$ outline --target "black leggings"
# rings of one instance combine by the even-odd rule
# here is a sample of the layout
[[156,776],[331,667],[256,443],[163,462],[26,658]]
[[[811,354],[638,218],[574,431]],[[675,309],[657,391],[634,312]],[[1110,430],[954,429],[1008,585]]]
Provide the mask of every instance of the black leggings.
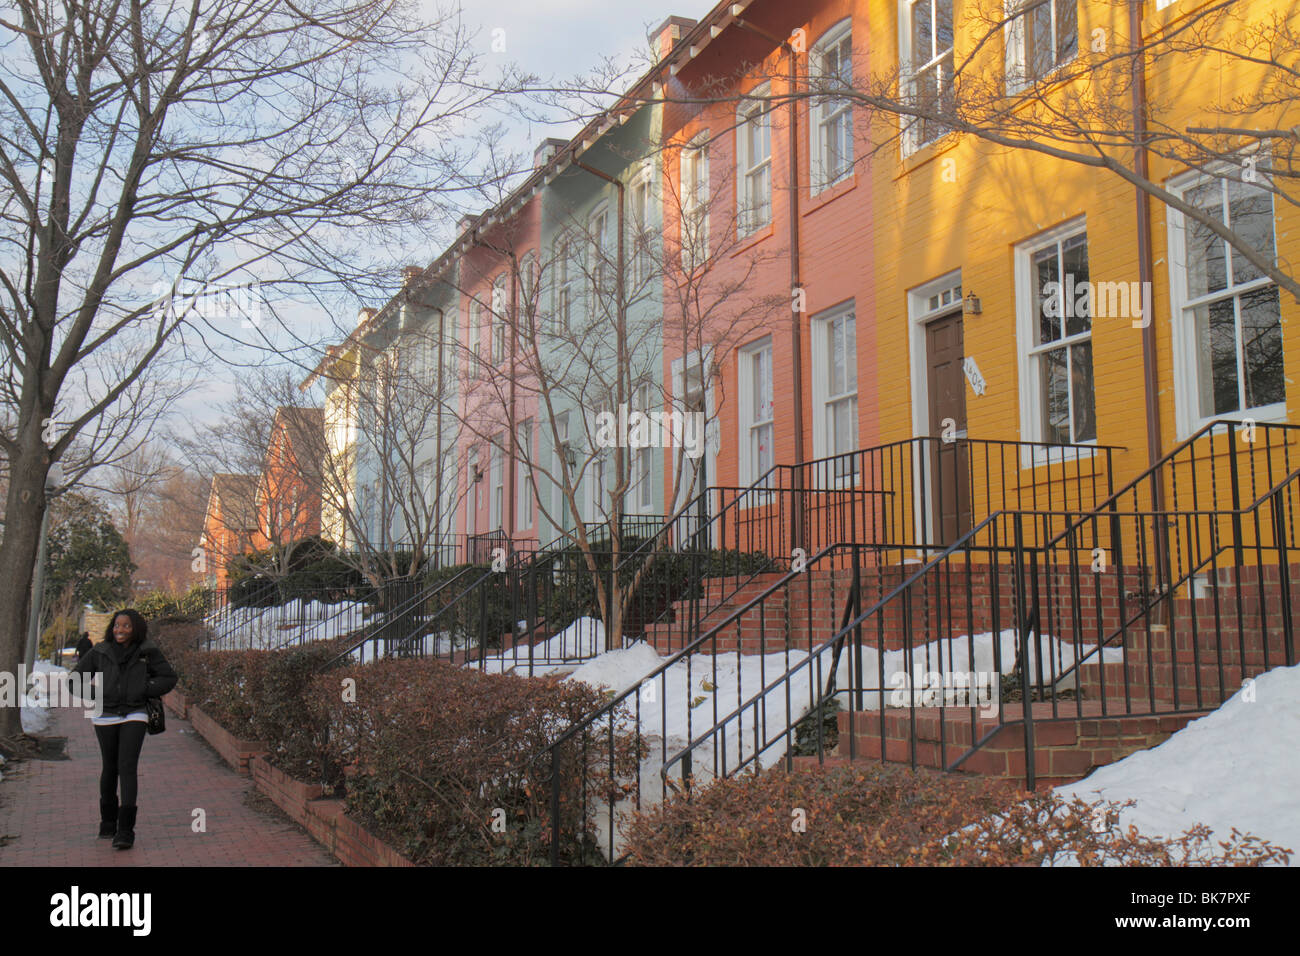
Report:
[[129,721],[119,724],[94,727],[104,761],[99,781],[101,800],[110,802],[115,799],[120,779],[121,794],[120,807],[136,807],[137,789],[137,764],[147,730],[147,723],[143,721]]

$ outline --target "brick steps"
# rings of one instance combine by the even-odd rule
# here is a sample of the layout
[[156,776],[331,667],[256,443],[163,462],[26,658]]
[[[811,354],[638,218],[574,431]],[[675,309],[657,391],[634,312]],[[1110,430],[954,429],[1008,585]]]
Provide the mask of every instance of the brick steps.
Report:
[[[840,733],[836,747],[827,753],[828,761],[881,760],[910,763],[936,769],[948,768],[976,742],[992,734],[979,750],[960,764],[958,770],[1010,781],[1023,781],[1026,771],[1023,710],[1019,704],[1004,705],[1005,724],[999,726],[995,717],[976,717],[972,721],[966,708],[899,708],[837,715]],[[1060,701],[1054,718],[1052,702],[1035,702],[1032,706],[1036,782],[1042,785],[1057,785],[1079,779],[1098,767],[1159,744],[1201,714],[1106,716],[1099,701]]]

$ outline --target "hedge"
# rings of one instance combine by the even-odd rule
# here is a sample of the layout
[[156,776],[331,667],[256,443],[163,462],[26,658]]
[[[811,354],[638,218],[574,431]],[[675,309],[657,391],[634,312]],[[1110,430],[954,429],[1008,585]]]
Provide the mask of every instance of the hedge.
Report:
[[1172,841],[1107,827],[1119,806],[1102,802],[1064,801],[1050,793],[1025,794],[984,778],[875,763],[825,768],[776,771],[724,780],[633,815],[626,858],[633,865],[705,866],[938,865],[1035,865],[1076,863],[1082,865],[1260,865],[1287,861],[1290,852],[1236,831],[1220,844],[1201,826]]
[[[349,812],[414,862],[429,865],[542,864],[550,861],[549,763],[533,766],[529,761],[567,728],[604,703],[601,692],[578,683],[487,674],[434,660],[384,660],[365,665],[348,664],[320,670],[343,646],[338,640],[278,651],[200,651],[194,645],[193,628],[163,628],[159,638],[180,676],[188,700],[203,709],[235,736],[261,741],[276,767],[305,782],[322,784],[344,798]],[[576,748],[561,756],[560,813],[569,821],[607,773],[610,757],[604,737],[589,742],[585,754],[591,777],[585,784],[578,772]],[[560,858],[566,862],[596,856],[589,827],[566,827]],[[637,758],[635,738],[616,737],[613,758],[619,775],[632,776]]]

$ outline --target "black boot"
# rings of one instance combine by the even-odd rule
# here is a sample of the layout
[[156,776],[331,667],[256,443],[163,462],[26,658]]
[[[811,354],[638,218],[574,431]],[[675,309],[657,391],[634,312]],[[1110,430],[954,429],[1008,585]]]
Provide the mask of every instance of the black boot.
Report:
[[112,844],[114,848],[119,850],[132,848],[134,841],[134,829],[137,812],[137,807],[121,807],[118,812],[117,827]]
[[113,838],[117,831],[117,823],[119,807],[117,797],[115,796],[110,800],[101,799],[100,803],[101,815],[101,822],[98,835],[99,838]]

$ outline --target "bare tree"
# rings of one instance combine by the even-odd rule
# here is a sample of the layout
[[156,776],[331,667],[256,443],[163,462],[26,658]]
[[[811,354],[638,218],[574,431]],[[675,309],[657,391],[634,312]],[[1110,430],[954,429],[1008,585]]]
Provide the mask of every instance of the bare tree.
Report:
[[[134,450],[176,393],[176,347],[266,341],[260,307],[281,318],[270,292],[296,290],[319,298],[327,285],[350,281],[353,296],[366,281],[383,238],[430,213],[441,193],[464,187],[471,164],[455,145],[467,119],[513,80],[479,81],[472,46],[456,13],[425,23],[408,5],[372,0],[313,3],[309,9],[267,0],[217,0],[165,5],[59,0],[17,0],[0,21],[0,247],[0,446],[8,471],[4,538],[0,546],[0,669],[13,671],[21,658],[28,597],[52,462],[63,461],[66,485]],[[18,710],[0,709],[0,737],[19,733]],[[241,327],[209,321],[217,297]]]
[[[728,194],[726,174],[717,174],[707,194],[682,186],[676,174],[616,186],[609,208],[594,215],[573,208],[551,212],[564,223],[551,247],[527,252],[509,224],[475,229],[476,241],[506,263],[506,282],[484,297],[482,283],[493,278],[462,266],[458,282],[472,298],[470,315],[481,314],[491,323],[486,342],[477,341],[474,319],[463,362],[463,425],[480,447],[491,448],[509,468],[519,466],[529,495],[552,527],[570,532],[594,582],[609,649],[621,646],[624,621],[640,581],[669,543],[666,535],[647,546],[634,574],[607,586],[606,566],[616,567],[627,556],[625,516],[642,510],[633,500],[653,483],[652,452],[666,443],[695,445],[672,454],[671,485],[676,493],[655,521],[675,523],[703,487],[702,452],[726,399],[716,370],[772,314],[788,314],[789,298],[756,293],[756,278],[772,254],[742,250],[733,208],[721,198]],[[645,163],[675,168],[684,147],[705,157],[708,142],[643,143],[644,150],[621,158],[630,166]],[[685,376],[699,385],[686,402],[664,378],[664,350],[669,343],[684,359],[695,357]],[[611,432],[623,421],[640,422],[645,430],[635,441]],[[533,417],[521,420],[524,408],[534,408],[543,441],[533,440]],[[584,487],[596,489],[584,503]],[[712,405],[704,398],[715,387]]]

